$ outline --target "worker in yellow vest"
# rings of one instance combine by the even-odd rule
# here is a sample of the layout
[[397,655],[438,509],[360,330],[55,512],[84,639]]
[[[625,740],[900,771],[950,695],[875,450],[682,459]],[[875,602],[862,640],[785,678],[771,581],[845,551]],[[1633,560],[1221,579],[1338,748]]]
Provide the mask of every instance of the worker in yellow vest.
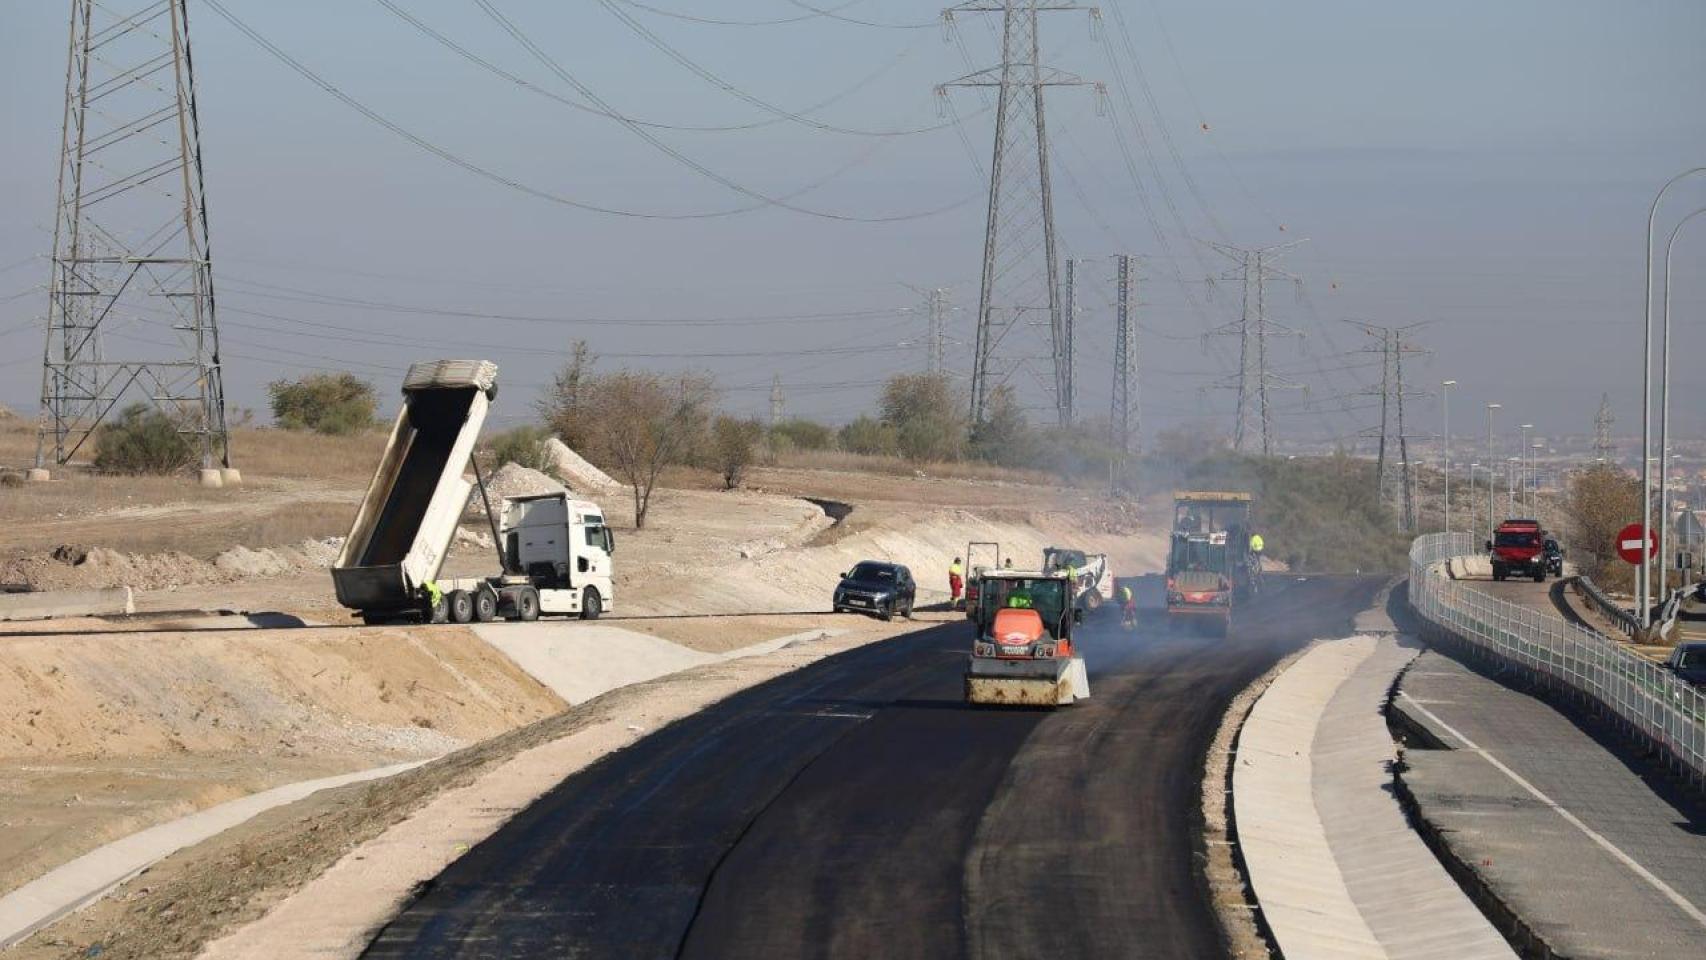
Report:
[[948,571],[948,577],[950,589],[950,609],[959,609],[962,605],[962,592],[964,583],[963,576],[963,569],[961,558],[955,557]]

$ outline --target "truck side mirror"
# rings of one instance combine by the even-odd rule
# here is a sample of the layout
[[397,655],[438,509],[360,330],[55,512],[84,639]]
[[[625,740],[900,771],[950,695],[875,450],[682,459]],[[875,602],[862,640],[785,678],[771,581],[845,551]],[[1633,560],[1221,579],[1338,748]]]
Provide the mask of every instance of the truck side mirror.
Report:
[[615,539],[612,531],[607,527],[603,531],[605,551],[609,554],[613,555],[615,551]]
[[1484,543],[1484,549],[1490,552],[1493,548],[1492,540],[1486,540]]
[[1073,616],[1073,622],[1076,624],[1081,624],[1084,619],[1084,609],[1079,607],[1074,607],[1072,612]]

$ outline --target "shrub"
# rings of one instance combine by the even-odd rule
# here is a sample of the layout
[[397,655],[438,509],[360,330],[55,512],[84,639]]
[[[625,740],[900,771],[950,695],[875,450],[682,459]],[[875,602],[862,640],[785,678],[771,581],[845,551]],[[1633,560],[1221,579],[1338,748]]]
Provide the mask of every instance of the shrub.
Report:
[[782,451],[805,450],[827,450],[835,444],[835,433],[829,426],[812,421],[796,418],[782,421],[771,426],[769,433],[772,446]]
[[270,401],[275,423],[283,429],[308,429],[322,434],[345,435],[368,429],[374,424],[377,401],[372,385],[348,373],[316,374],[293,381],[281,380],[269,384]]
[[134,404],[124,409],[116,419],[100,427],[96,436],[95,468],[101,472],[119,474],[169,474],[189,466],[195,458],[195,452],[171,418],[148,404]]
[[492,437],[489,446],[494,470],[509,462],[545,473],[553,473],[553,465],[546,451],[545,442],[550,436],[543,428],[532,426],[520,426]]
[[964,417],[959,414],[961,406],[945,375],[935,374],[897,375],[887,381],[881,399],[881,420],[895,429],[900,455],[915,461],[948,461],[958,459],[963,450],[966,428]]
[[719,416],[714,422],[712,430],[712,445],[717,468],[724,481],[725,489],[734,489],[739,486],[747,469],[753,461],[757,445],[764,433],[762,425],[756,420],[742,420],[727,416]]
[[849,453],[871,456],[895,456],[898,451],[898,436],[893,427],[867,415],[863,415],[841,429],[838,436],[840,449]]

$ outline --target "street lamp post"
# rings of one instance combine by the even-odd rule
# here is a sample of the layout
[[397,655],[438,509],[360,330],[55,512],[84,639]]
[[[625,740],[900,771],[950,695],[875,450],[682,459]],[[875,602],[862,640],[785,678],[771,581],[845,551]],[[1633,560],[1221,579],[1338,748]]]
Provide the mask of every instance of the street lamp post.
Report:
[[1668,444],[1670,319],[1672,296],[1671,276],[1675,243],[1684,226],[1697,217],[1706,213],[1706,206],[1691,212],[1679,221],[1668,238],[1665,251],[1661,352],[1659,449],[1660,465],[1660,491],[1661,511],[1659,533],[1659,564],[1661,593],[1668,589],[1668,575],[1666,571],[1670,556],[1669,530],[1671,518],[1668,503],[1668,486],[1670,451]]
[[1493,520],[1495,492],[1494,488],[1493,459],[1494,455],[1493,440],[1494,436],[1493,427],[1494,411],[1502,406],[1498,403],[1487,403],[1487,410],[1488,415],[1487,424],[1487,437],[1486,454],[1488,461],[1487,469],[1489,474],[1487,506],[1487,540],[1492,538],[1494,525]]
[[1450,481],[1451,471],[1449,417],[1449,402],[1450,388],[1456,384],[1456,380],[1443,380],[1442,385],[1442,472],[1444,483],[1444,529],[1448,534],[1451,530],[1451,494]]
[[1506,458],[1507,490],[1507,518],[1516,516],[1517,507],[1516,502],[1516,476],[1520,469],[1521,458],[1516,456]]
[[1529,480],[1530,488],[1529,495],[1531,508],[1534,507],[1540,483],[1538,458],[1539,452],[1545,450],[1545,443],[1536,438],[1531,444],[1529,454]]
[[[1684,179],[1706,173],[1706,167],[1696,167],[1684,171],[1673,177],[1660,188],[1650,205],[1646,239],[1644,302],[1643,357],[1642,489],[1643,493],[1643,530],[1650,536],[1652,516],[1651,427],[1652,397],[1651,383],[1652,369],[1652,348],[1653,256],[1655,241],[1656,214],[1663,198],[1670,188]],[[1639,569],[1639,615],[1642,628],[1651,626],[1649,563],[1644,557]]]
[[1528,479],[1527,471],[1528,457],[1527,449],[1528,445],[1528,432],[1534,427],[1532,423],[1520,424],[1521,434],[1521,444],[1518,451],[1519,462],[1518,479],[1518,485],[1519,493],[1516,505],[1526,511],[1528,507],[1527,483]]
[[1469,497],[1468,497],[1471,513],[1468,529],[1471,534],[1479,528],[1477,521],[1478,514],[1477,499],[1477,472],[1481,467],[1480,462],[1471,462],[1468,472],[1470,487]]

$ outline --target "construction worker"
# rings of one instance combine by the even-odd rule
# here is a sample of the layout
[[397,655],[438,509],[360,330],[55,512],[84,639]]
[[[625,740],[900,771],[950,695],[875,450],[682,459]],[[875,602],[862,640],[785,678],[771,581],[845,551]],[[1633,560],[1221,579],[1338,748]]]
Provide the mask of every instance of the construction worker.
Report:
[[430,580],[425,584],[429,599],[429,616],[433,611],[437,611],[443,601],[443,593],[436,581]]
[[959,609],[962,603],[963,575],[963,568],[961,558],[956,556],[950,566],[948,573],[948,578],[950,589],[950,609]]
[[1261,567],[1261,556],[1265,545],[1261,534],[1251,534],[1249,541],[1249,548],[1253,558],[1253,565],[1256,571],[1260,573]]
[[1030,609],[1033,605],[1029,591],[1024,587],[1020,586],[1015,588],[1008,596],[1006,600],[1006,607],[1013,609]]
[[1133,593],[1129,585],[1122,585],[1119,589],[1119,596],[1122,606],[1122,627],[1136,627],[1136,607]]

